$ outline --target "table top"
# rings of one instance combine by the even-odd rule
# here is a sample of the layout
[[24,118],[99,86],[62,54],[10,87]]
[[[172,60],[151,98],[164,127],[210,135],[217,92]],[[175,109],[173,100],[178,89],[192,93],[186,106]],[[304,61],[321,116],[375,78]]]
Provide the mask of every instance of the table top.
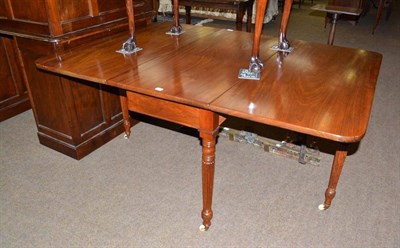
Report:
[[359,141],[365,134],[372,105],[374,93],[382,57],[378,53],[302,41],[292,41],[294,51],[285,57],[282,53],[271,50],[271,46],[277,43],[278,38],[262,37],[260,49],[260,56],[265,66],[260,80],[238,79],[239,69],[247,67],[251,53],[253,35],[245,32],[224,30],[207,27],[183,25],[185,33],[180,36],[169,36],[164,33],[170,29],[170,23],[152,25],[146,28],[137,30],[137,44],[144,49],[133,55],[123,55],[115,52],[126,38],[127,34],[120,34],[56,55],[37,60],[37,66],[42,69],[78,78],[109,85],[147,95],[246,119],[336,141],[349,143]]
[[260,82],[241,81],[231,89],[212,103],[212,110],[266,124],[336,141],[349,143],[361,140],[366,131],[372,104],[378,74],[382,56],[376,53],[340,47],[302,41],[295,41],[291,43],[295,50],[286,57],[275,55],[265,62]]
[[[39,59],[37,63],[39,68],[90,81],[106,84],[133,91],[192,105],[198,107],[208,108],[209,104],[239,81],[238,76],[239,69],[248,67],[252,44],[252,37],[244,32],[240,32],[182,24],[185,31],[182,36],[173,36],[164,34],[170,29],[171,23],[161,23],[137,30],[137,45],[144,49],[136,54],[124,55],[116,52],[127,38],[127,33],[118,34],[74,49],[65,53]],[[273,50],[268,49],[276,41],[271,38],[265,38],[262,47],[265,52],[262,57],[266,58],[275,54]],[[163,88],[162,93],[154,89]]]
[[337,5],[331,4],[317,4],[311,7],[312,10],[324,11],[330,13],[344,14],[351,15],[359,16],[362,12],[362,9],[355,8]]

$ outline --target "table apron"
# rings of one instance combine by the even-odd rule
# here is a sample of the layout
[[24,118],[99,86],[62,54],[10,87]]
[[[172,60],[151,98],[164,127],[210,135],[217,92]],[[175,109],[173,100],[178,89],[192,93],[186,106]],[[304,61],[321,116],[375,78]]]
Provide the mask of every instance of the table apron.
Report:
[[[212,111],[203,109],[174,102],[166,100],[151,96],[145,95],[138,93],[127,91],[126,93],[129,111],[131,111],[151,116],[157,118],[169,121],[178,124],[197,129],[202,129],[201,125],[202,121],[202,117],[207,113],[213,113]],[[218,116],[219,120],[219,124],[226,120],[223,116]]]

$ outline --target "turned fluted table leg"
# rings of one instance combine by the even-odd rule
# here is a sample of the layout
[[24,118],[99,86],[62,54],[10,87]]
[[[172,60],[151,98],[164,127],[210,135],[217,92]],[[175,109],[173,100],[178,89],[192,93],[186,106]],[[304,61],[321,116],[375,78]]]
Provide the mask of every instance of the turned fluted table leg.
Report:
[[336,189],[341,173],[347,154],[347,145],[345,144],[340,144],[339,147],[336,152],[335,155],[331,171],[329,183],[325,193],[325,201],[323,204],[319,205],[319,209],[321,210],[325,210],[329,208],[334,197],[335,197],[336,193]]
[[120,89],[120,101],[122,112],[123,118],[123,122],[125,133],[124,138],[127,139],[129,138],[131,132],[130,131],[131,125],[129,112],[128,107],[128,101],[125,90]]
[[200,225],[200,230],[204,231],[208,229],[211,224],[211,220],[213,216],[212,205],[213,183],[214,179],[215,161],[215,135],[205,134],[201,134],[203,146],[202,153],[202,184],[203,184],[202,188],[203,192],[203,209],[201,213],[203,219],[203,223],[201,227]]
[[199,132],[202,139],[202,182],[203,204],[203,208],[201,214],[203,221],[202,225],[198,228],[202,231],[207,231],[211,224],[211,220],[213,216],[212,205],[213,185],[214,181],[215,161],[215,152],[216,138],[218,134],[218,115],[214,113],[210,112],[205,112],[200,119],[201,121]]
[[253,2],[254,2],[253,0],[249,0],[250,4],[247,5],[246,13],[247,17],[246,27],[246,31],[251,33],[252,27],[252,23],[253,7]]

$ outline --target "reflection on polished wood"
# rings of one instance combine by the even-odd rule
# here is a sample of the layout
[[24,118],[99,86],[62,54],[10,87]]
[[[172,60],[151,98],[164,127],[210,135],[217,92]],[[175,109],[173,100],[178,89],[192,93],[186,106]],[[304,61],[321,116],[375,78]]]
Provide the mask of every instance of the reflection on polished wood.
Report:
[[[260,83],[250,83],[243,81],[238,82],[235,86],[212,103],[212,109],[221,112],[270,125],[277,126],[298,132],[335,141],[349,143],[361,140],[366,131],[380,63],[380,55],[370,52],[339,47],[333,47],[320,44],[294,40],[293,45],[297,50],[284,57],[277,54],[265,62],[266,73],[262,75]],[[254,107],[249,108],[250,104]]]
[[326,209],[331,205],[347,153],[347,143],[360,141],[365,134],[371,110],[374,93],[382,57],[378,53],[293,40],[292,45],[296,49],[290,54],[272,51],[270,47],[277,39],[269,37],[261,37],[260,52],[265,68],[260,81],[243,80],[237,78],[237,71],[247,64],[246,58],[252,51],[252,35],[248,33],[185,25],[186,32],[180,36],[165,35],[165,31],[169,29],[168,23],[138,29],[137,38],[144,50],[135,54],[125,55],[114,53],[125,38],[125,34],[116,35],[75,49],[58,57],[52,56],[38,60],[36,65],[42,69],[119,88],[123,93],[121,98],[123,109],[156,117],[198,129],[202,140],[203,207],[202,214],[203,221],[202,230],[207,230],[211,224],[213,183],[215,162],[215,141],[219,126],[227,116],[235,116],[261,123],[327,139],[338,142],[338,149],[336,153],[328,186],[326,190],[325,201],[321,209]]

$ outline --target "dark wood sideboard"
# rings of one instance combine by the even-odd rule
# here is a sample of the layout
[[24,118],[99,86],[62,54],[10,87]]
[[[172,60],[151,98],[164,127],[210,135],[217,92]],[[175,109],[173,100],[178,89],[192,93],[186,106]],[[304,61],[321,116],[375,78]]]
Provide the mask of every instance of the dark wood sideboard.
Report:
[[361,10],[366,2],[365,0],[331,0],[330,3],[334,5],[344,6],[344,7],[361,8]]
[[369,1],[367,0],[329,0],[328,4],[332,5],[337,6],[347,7],[357,9],[361,9],[362,11],[361,15],[354,16],[350,15],[344,15],[340,17],[342,18],[357,23],[359,18],[365,14],[369,9]]
[[[79,80],[71,78],[63,78],[53,74],[44,73],[36,69],[34,61],[46,55],[61,52],[96,39],[124,30],[128,30],[127,14],[124,0],[20,0],[16,1],[0,0],[0,122],[32,107],[38,131],[38,135],[40,143],[76,159],[81,158],[121,133],[123,131],[121,110],[118,94],[115,90],[104,85],[78,82]],[[137,25],[148,25],[155,13],[152,0],[136,0],[135,4],[135,20]]]

